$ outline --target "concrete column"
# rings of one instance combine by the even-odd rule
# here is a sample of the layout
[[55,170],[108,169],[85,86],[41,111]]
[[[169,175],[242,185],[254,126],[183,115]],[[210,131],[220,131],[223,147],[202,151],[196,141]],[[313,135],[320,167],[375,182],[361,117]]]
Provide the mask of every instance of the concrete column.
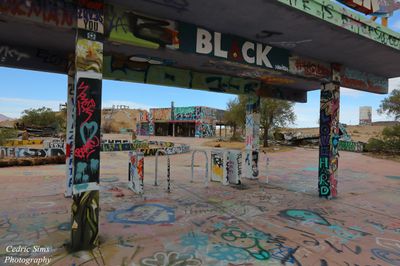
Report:
[[75,93],[76,97],[75,112],[74,157],[73,186],[73,196],[71,230],[71,247],[74,251],[91,249],[98,245],[99,219],[99,194],[100,148],[101,144],[100,137],[101,115],[102,74],[103,58],[103,43],[102,43],[104,28],[103,24],[104,18],[104,3],[101,1],[78,1],[77,14],[77,22],[75,60],[76,75],[75,76]]
[[251,179],[257,179],[259,175],[258,163],[259,153],[259,148],[260,114],[260,97],[254,96],[249,98],[248,103],[246,107],[246,143],[244,161],[244,177]]
[[66,184],[65,197],[72,197],[73,173],[73,164],[74,142],[74,133],[75,109],[74,111],[75,105],[75,100],[74,93],[75,87],[74,83],[75,73],[75,64],[73,59],[69,61],[68,72],[68,78],[67,101],[67,118],[66,141],[66,148],[65,146],[66,154]]
[[174,122],[172,123],[173,129],[173,137],[175,137],[175,123]]
[[319,178],[318,182],[319,196],[330,199],[337,196],[337,184],[338,156],[339,130],[339,120],[340,98],[340,79],[336,70],[334,68],[332,81],[321,85],[320,110],[320,132],[319,155]]

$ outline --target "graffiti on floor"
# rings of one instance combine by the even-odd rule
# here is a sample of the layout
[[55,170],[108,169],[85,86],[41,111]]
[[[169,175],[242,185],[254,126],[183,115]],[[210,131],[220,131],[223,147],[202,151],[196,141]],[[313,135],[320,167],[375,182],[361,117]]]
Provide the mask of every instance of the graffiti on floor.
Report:
[[190,254],[186,255],[187,254],[181,254],[177,252],[156,252],[153,256],[144,258],[141,260],[140,265],[145,266],[150,266],[171,265],[177,265],[175,266],[182,265],[198,266],[202,265],[202,261],[199,259]]
[[109,214],[108,217],[109,222],[127,224],[145,224],[149,225],[156,224],[167,224],[175,222],[175,210],[174,208],[159,204],[152,204],[147,204],[135,205],[130,208],[126,209],[117,210]]

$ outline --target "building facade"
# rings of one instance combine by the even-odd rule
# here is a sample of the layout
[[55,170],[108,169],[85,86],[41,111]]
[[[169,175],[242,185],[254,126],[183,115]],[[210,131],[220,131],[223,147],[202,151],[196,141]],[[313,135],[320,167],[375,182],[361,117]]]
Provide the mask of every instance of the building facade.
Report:
[[372,122],[372,107],[370,106],[361,106],[359,110],[359,125],[370,125]]
[[224,111],[212,108],[201,106],[192,106],[188,107],[158,108],[153,108],[148,112],[146,111],[140,112],[137,122],[136,129],[137,136],[166,136],[189,137],[197,137],[202,138],[215,136],[216,132],[216,124],[222,120]]

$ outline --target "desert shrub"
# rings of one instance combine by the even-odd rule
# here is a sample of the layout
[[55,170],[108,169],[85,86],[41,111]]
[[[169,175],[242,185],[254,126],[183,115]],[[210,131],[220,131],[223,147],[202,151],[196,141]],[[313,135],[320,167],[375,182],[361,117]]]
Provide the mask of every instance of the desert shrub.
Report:
[[0,128],[0,146],[4,145],[5,142],[10,139],[16,138],[18,137],[18,133],[17,130],[10,128]]
[[366,149],[367,151],[393,153],[400,154],[400,125],[396,125],[389,127],[385,127],[383,131],[382,132],[382,137],[381,139],[371,138],[368,142]]

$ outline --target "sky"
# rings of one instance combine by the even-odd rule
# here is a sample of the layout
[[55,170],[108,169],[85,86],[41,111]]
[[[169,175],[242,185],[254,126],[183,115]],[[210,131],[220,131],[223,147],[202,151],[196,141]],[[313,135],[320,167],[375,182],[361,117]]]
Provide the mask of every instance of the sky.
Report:
[[[47,73],[0,67],[0,114],[13,118],[19,118],[23,110],[31,108],[38,108],[44,106],[57,110],[59,109],[59,104],[65,103],[67,98],[67,76],[65,75]],[[204,91],[124,82],[103,80],[102,105],[104,109],[113,105],[127,105],[131,108],[137,108],[146,109],[156,107],[169,107],[173,100],[176,106],[207,106],[224,110],[228,101],[235,98],[235,95],[208,92]],[[350,89],[342,88],[340,101],[340,122],[347,124],[358,124],[360,106],[371,106],[373,111],[372,117],[373,121],[393,120],[394,118],[376,114],[381,102],[387,95],[374,94]],[[294,108],[297,118],[293,127],[318,127],[320,94],[319,89],[308,93],[308,103],[296,103]],[[400,32],[400,10],[389,20],[389,27],[393,30]],[[396,88],[400,88],[400,77],[389,81],[389,92]]]

